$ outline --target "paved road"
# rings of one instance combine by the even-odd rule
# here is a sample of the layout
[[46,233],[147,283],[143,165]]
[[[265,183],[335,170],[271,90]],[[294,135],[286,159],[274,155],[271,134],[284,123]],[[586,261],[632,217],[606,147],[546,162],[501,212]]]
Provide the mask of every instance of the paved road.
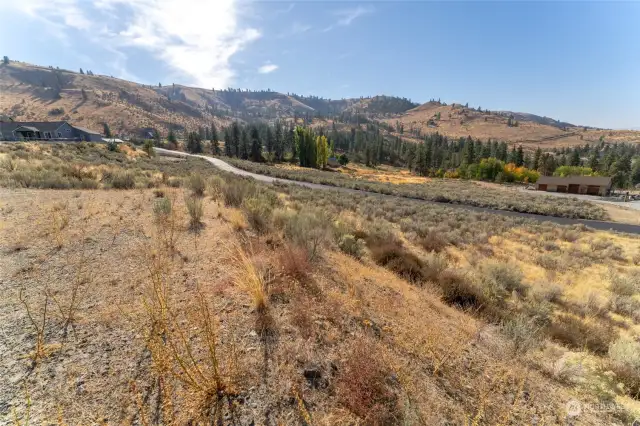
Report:
[[221,170],[239,175],[249,177],[262,182],[271,184],[276,182],[297,185],[314,189],[325,190],[330,190],[353,193],[357,193],[387,197],[403,198],[415,200],[426,203],[445,205],[454,208],[460,208],[473,211],[489,213],[535,220],[542,222],[546,221],[564,225],[583,224],[591,228],[601,230],[610,230],[620,232],[640,235],[640,225],[633,225],[621,223],[580,219],[575,219],[517,212],[478,207],[460,204],[442,203],[415,198],[383,194],[366,191],[307,182],[284,179],[253,173],[233,166],[217,158],[201,155],[191,154],[177,151],[173,151],[160,148],[155,148],[157,153],[161,155],[180,157],[185,157],[190,156],[202,158]]

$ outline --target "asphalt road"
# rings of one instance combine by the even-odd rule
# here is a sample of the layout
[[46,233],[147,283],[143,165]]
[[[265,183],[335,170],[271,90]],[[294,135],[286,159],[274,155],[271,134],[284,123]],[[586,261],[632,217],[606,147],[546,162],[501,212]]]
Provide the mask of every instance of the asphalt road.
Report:
[[189,156],[202,158],[221,170],[231,173],[252,178],[258,181],[270,184],[277,182],[297,185],[313,189],[338,191],[350,193],[358,193],[378,196],[410,199],[430,204],[437,204],[479,212],[483,212],[508,216],[525,218],[543,222],[550,222],[563,225],[569,225],[582,224],[591,228],[599,230],[614,231],[640,235],[640,225],[635,225],[613,222],[558,217],[493,209],[466,205],[462,204],[440,203],[417,198],[383,194],[373,192],[300,181],[282,179],[250,172],[235,167],[217,158],[207,156],[168,150],[160,148],[155,148],[157,153],[162,155],[180,157],[185,157]]

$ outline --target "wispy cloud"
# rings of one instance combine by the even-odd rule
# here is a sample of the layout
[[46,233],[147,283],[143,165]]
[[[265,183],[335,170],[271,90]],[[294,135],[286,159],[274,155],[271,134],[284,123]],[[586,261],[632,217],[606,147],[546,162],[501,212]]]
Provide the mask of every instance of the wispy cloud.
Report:
[[312,29],[312,26],[305,24],[304,24],[298,22],[294,22],[289,29],[281,33],[278,37],[279,38],[284,38],[293,36],[305,33]]
[[278,69],[278,65],[277,65],[270,63],[266,63],[258,68],[258,72],[262,74],[267,74],[272,72]]
[[166,64],[180,77],[189,83],[205,87],[225,87],[232,83],[235,74],[230,61],[231,57],[261,36],[260,31],[254,28],[242,26],[238,23],[242,0],[220,0],[212,1],[190,0],[97,0],[93,2],[82,0],[22,0],[12,5],[13,9],[39,20],[44,20],[58,32],[77,30],[86,32],[88,38],[117,53],[116,67],[126,74],[124,65],[128,48],[134,47],[148,52]]
[[276,10],[274,12],[274,16],[276,16],[288,13],[292,11],[294,9],[295,5],[294,3],[290,3],[287,8]]
[[374,8],[370,6],[358,6],[353,8],[337,10],[332,13],[337,17],[337,21],[322,30],[324,32],[329,31],[338,26],[348,26],[355,20],[364,15],[369,14],[374,12]]

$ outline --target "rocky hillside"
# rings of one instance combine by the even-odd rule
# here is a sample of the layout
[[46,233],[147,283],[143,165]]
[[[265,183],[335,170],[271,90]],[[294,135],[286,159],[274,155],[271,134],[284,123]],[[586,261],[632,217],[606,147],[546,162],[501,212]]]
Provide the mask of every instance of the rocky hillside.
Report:
[[68,120],[78,125],[98,130],[102,129],[102,123],[107,122],[116,134],[133,134],[148,128],[158,128],[166,132],[171,125],[179,130],[208,125],[212,122],[223,125],[235,119],[246,120],[322,116],[346,113],[363,113],[371,115],[395,114],[403,112],[417,105],[406,99],[386,96],[352,99],[332,100],[316,97],[307,97],[270,91],[252,91],[233,89],[220,90],[196,88],[174,84],[167,86],[149,86],[103,75],[93,75],[11,61],[9,65],[0,65],[0,113],[18,120],[31,121]]
[[497,139],[532,147],[539,146],[554,147],[571,146],[596,142],[602,137],[609,142],[631,142],[640,143],[640,132],[625,130],[608,130],[579,126],[531,114],[506,111],[490,111],[471,108],[458,104],[448,104],[431,101],[396,116],[387,118],[384,120],[398,132],[411,137],[436,132],[453,137],[464,137],[471,136],[482,140]]

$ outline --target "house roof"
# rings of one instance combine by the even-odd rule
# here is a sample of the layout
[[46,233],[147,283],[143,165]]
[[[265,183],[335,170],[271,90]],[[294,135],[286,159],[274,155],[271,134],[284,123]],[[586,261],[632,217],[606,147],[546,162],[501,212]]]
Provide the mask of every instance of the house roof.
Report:
[[101,135],[101,133],[97,131],[92,130],[82,127],[74,125],[70,125],[76,129],[86,133],[97,135]]
[[36,128],[31,126],[21,126],[13,130],[18,130],[22,131],[26,130],[27,131],[35,132],[40,131]]
[[[66,123],[65,121],[57,121],[53,122],[0,122],[0,133],[10,133],[21,127],[28,127],[30,131],[51,132],[56,130]],[[31,130],[35,128],[37,130]]]
[[611,177],[599,176],[569,176],[565,177],[549,176],[540,176],[536,183],[539,184],[564,185],[574,184],[585,185],[603,186],[607,186],[611,185]]

